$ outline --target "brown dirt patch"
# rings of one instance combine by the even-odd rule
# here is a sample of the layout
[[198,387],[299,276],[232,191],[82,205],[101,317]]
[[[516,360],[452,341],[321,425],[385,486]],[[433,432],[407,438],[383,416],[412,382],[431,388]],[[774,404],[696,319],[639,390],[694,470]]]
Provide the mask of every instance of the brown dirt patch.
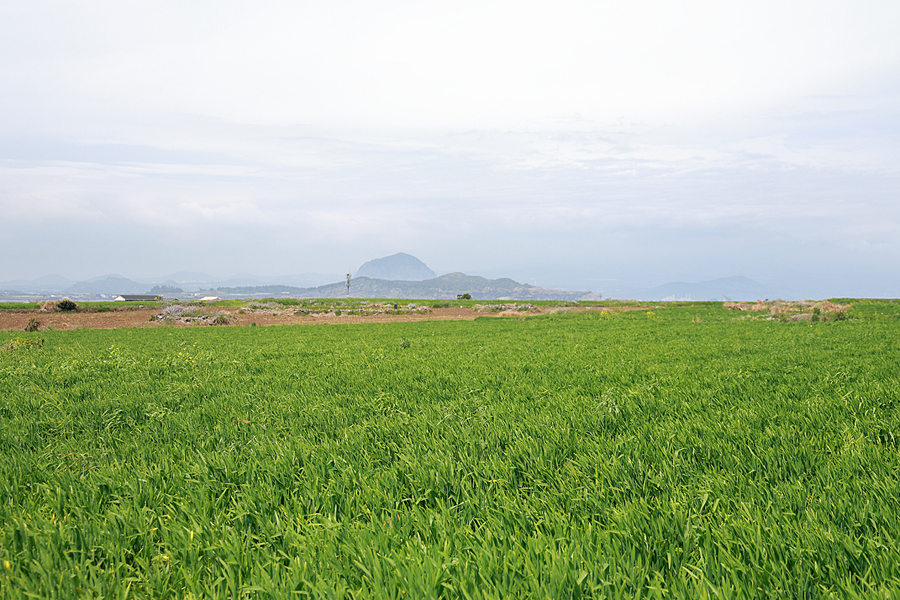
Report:
[[[344,313],[339,316],[332,312],[324,313],[294,314],[293,309],[281,310],[252,310],[239,315],[240,307],[222,307],[210,306],[209,313],[226,312],[231,318],[231,325],[247,326],[255,323],[260,326],[375,323],[456,320],[473,320],[479,317],[515,317],[519,319],[554,312],[577,312],[585,310],[612,311],[640,310],[646,307],[619,306],[613,307],[567,307],[541,306],[532,311],[483,312],[464,307],[433,308],[421,313],[358,315]],[[0,330],[23,331],[30,318],[36,318],[41,324],[41,330],[51,328],[59,330],[136,328],[175,327],[200,327],[205,326],[197,322],[188,323],[178,322],[168,324],[156,321],[154,317],[162,311],[158,307],[106,312],[42,312],[36,309],[26,310],[0,310]]]
[[122,311],[93,313],[87,312],[43,312],[35,310],[0,310],[0,330],[8,330],[23,331],[28,319],[35,318],[41,323],[41,330],[51,327],[58,330],[89,329],[108,329],[142,327],[153,327],[158,325],[150,322],[150,317],[160,312],[156,309],[139,309]]

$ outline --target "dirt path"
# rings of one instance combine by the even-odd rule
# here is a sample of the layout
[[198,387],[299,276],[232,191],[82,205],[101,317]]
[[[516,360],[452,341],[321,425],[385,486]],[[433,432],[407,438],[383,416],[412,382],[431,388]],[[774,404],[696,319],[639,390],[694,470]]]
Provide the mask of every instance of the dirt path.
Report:
[[[232,325],[248,325],[255,323],[260,326],[406,322],[444,320],[472,320],[481,316],[513,316],[521,319],[560,310],[573,311],[602,309],[598,308],[563,308],[543,305],[534,311],[483,312],[464,307],[434,308],[422,313],[359,315],[346,314],[336,315],[332,312],[317,314],[294,314],[293,310],[255,310],[241,313],[240,307],[219,307],[211,306],[209,312],[228,312]],[[129,310],[124,307],[116,311],[108,312],[42,312],[38,310],[0,310],[0,330],[23,331],[31,318],[39,320],[41,330],[49,328],[60,330],[89,329],[146,328],[166,326],[185,327],[198,327],[204,324],[178,322],[166,324],[156,320],[155,316],[160,313],[161,308],[145,308]]]

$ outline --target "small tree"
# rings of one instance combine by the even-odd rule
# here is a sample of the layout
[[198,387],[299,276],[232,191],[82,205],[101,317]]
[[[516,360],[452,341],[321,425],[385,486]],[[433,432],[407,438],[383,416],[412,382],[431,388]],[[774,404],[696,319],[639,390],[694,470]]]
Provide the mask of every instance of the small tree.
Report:
[[462,294],[458,294],[457,297],[458,300],[471,300],[471,295],[468,293],[464,293]]

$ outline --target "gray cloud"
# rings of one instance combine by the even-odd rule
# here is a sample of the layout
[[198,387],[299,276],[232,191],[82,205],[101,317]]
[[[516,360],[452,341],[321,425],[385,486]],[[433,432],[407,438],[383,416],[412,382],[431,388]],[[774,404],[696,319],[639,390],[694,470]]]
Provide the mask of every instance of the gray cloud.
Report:
[[[9,92],[0,99],[0,255],[0,280],[37,277],[53,271],[76,279],[112,272],[138,276],[181,270],[260,273],[342,272],[372,258],[405,250],[437,270],[512,277],[543,285],[612,292],[678,279],[694,281],[739,274],[791,288],[804,295],[900,295],[894,269],[900,254],[899,87],[900,46],[886,24],[898,9],[887,3],[860,10],[840,3],[807,23],[802,10],[765,3],[752,10],[714,6],[673,16],[665,11],[643,30],[627,24],[631,9],[596,14],[592,4],[575,2],[550,15],[529,6],[514,16],[492,6],[478,25],[469,25],[467,4],[445,26],[472,46],[459,46],[436,26],[446,14],[415,5],[374,15],[361,4],[353,17],[329,8],[309,12],[286,6],[249,12],[235,3],[203,20],[204,9],[170,7],[152,15],[115,4],[74,16],[70,5],[51,3],[58,16],[8,6],[0,23],[0,81]],[[770,33],[770,44],[762,45],[744,30]],[[512,33],[496,28],[508,17],[521,25]],[[653,32],[673,45],[655,50]]]

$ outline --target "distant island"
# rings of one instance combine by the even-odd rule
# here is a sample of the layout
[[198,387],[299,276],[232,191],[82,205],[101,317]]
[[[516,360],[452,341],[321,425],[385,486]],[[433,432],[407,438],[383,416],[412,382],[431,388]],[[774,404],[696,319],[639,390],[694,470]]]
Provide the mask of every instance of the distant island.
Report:
[[[520,283],[508,278],[492,279],[457,272],[439,276],[417,257],[404,253],[398,253],[390,256],[372,260],[364,263],[350,281],[349,296],[359,298],[437,299],[454,299],[463,294],[469,294],[472,299],[547,300],[576,300],[599,299],[600,295],[585,291],[568,291],[543,288]],[[281,296],[315,298],[336,298],[348,295],[347,282],[341,281],[313,287],[301,287],[278,285],[248,286],[221,286],[210,290],[223,297],[262,297]]]
[[[393,280],[377,279],[363,276],[351,278],[350,296],[358,298],[448,299],[456,299],[458,295],[468,293],[474,299],[557,300],[598,300],[602,295],[586,291],[568,291],[544,288],[520,283],[508,278],[492,279],[460,273],[451,273],[442,276],[420,281]],[[219,287],[214,290],[219,296],[247,297],[285,296],[315,298],[333,298],[347,295],[346,281],[310,288],[302,288],[287,286],[255,286]]]
[[364,263],[359,269],[354,276],[385,280],[410,281],[422,281],[436,278],[437,274],[418,258],[405,253],[398,253],[391,256],[375,259]]
[[[111,274],[77,282],[59,275],[47,275],[37,279],[0,282],[0,296],[7,301],[30,301],[67,297],[83,300],[110,300],[122,295],[154,294],[173,299],[191,300],[211,295],[233,298],[295,297],[302,298],[344,297],[348,293],[343,274],[304,273],[291,275],[259,276],[249,273],[236,274],[226,278],[190,271],[182,271],[161,277],[133,280],[118,274]],[[452,299],[461,294],[469,294],[473,299],[548,300],[599,300],[601,293],[544,288],[506,278],[492,279],[456,272],[439,276],[417,257],[403,252],[365,262],[351,278],[350,296],[360,298]],[[761,284],[746,277],[735,276],[696,283],[672,282],[651,288],[629,288],[610,291],[605,295],[616,298],[659,301],[702,300],[750,300],[772,298],[799,298],[798,292],[781,287]]]

